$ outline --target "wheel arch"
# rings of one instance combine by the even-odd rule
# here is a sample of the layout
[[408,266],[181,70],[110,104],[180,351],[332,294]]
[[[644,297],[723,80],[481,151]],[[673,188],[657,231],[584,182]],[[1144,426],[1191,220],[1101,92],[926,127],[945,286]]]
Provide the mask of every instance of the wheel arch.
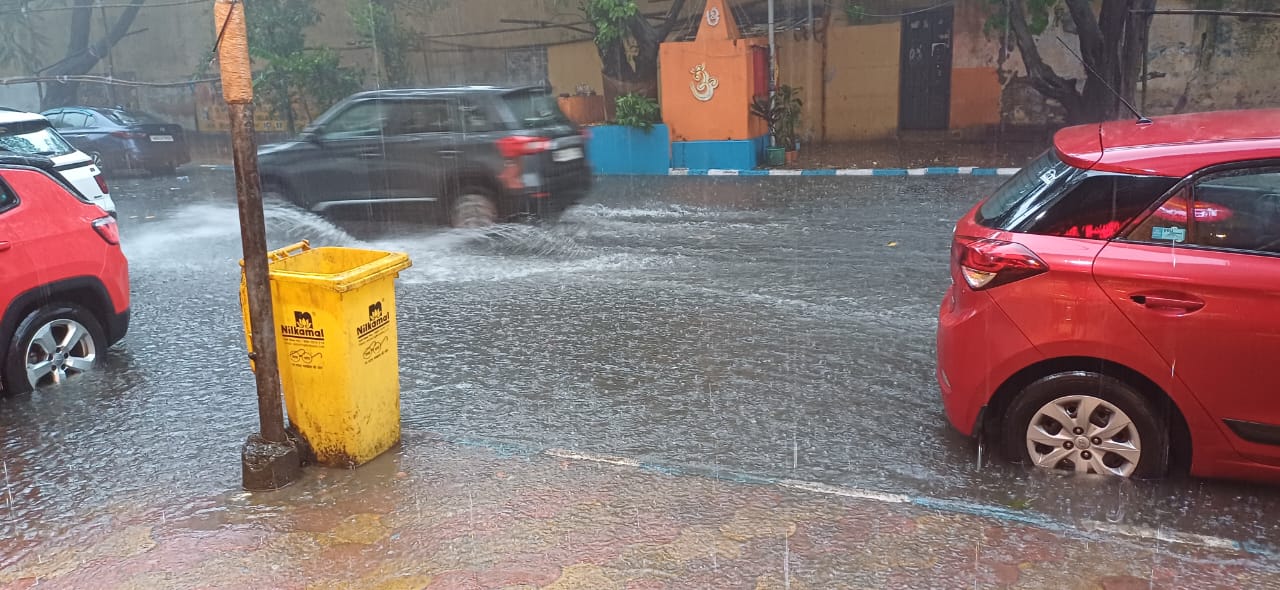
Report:
[[1134,388],[1156,408],[1164,410],[1170,430],[1170,468],[1184,472],[1190,467],[1193,447],[1190,431],[1184,415],[1177,403],[1163,388],[1140,372],[1122,364],[1096,357],[1075,356],[1049,359],[1031,365],[1017,372],[998,387],[983,412],[980,426],[983,437],[999,442],[1002,424],[1007,410],[1018,393],[1031,384],[1041,379],[1061,373],[1082,371],[1102,374],[1117,379]]
[[95,277],[85,276],[65,279],[36,287],[20,294],[9,303],[0,319],[0,367],[5,361],[6,350],[16,328],[23,318],[40,307],[55,302],[67,302],[84,308],[93,315],[107,332],[108,346],[119,340],[124,335],[109,332],[113,329],[110,319],[115,313],[110,296],[104,284]]

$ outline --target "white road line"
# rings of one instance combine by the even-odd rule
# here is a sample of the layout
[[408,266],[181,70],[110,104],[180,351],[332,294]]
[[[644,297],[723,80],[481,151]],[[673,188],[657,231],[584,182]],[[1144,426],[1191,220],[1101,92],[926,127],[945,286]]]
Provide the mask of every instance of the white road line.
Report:
[[873,169],[840,169],[836,171],[836,175],[841,176],[873,176]]
[[[1107,523],[1098,521],[1082,521],[1077,530],[1090,533],[1101,533],[1130,538],[1238,552],[1247,551],[1239,542],[1220,537],[1165,530],[1133,525]],[[799,480],[783,479],[771,483],[783,488],[824,495],[894,504],[909,504],[918,499],[908,495],[885,492]],[[542,452],[545,456],[595,463],[634,468],[644,467],[640,461],[625,457],[572,451],[565,449],[547,449]]]
[[730,170],[720,169],[712,169],[708,170],[708,176],[735,176],[739,175],[739,170],[734,169]]
[[1121,536],[1179,544],[1237,551],[1241,550],[1240,544],[1229,539],[1213,536],[1179,532],[1132,525],[1106,523],[1097,521],[1083,521],[1082,528],[1088,532],[1099,532]]
[[997,168],[997,174],[1003,176],[1011,176],[1017,174],[1020,170],[1020,168]]
[[908,169],[906,173],[910,176],[925,176],[928,172],[928,168],[915,168],[913,169]]
[[549,449],[544,451],[544,454],[552,457],[576,460],[620,466],[631,467],[640,467],[641,463],[637,460],[616,456],[602,455],[590,453],[580,453],[563,449]]
[[802,170],[794,169],[781,169],[777,170],[771,170],[769,173],[770,176],[798,176],[802,175]]
[[825,495],[829,495],[850,498],[872,500],[877,502],[903,504],[911,500],[907,495],[887,493],[848,487],[796,480],[784,480],[777,482],[778,486],[786,488],[810,492]]

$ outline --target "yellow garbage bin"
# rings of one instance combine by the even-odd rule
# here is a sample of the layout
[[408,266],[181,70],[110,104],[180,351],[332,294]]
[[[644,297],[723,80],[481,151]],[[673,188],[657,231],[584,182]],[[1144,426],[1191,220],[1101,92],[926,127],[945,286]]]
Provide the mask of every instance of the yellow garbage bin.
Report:
[[[407,254],[360,249],[331,247],[312,248],[307,240],[268,254],[279,365],[287,414],[291,425],[305,440],[320,465],[350,468],[364,464],[400,441],[398,344],[394,284],[399,272],[412,266]],[[242,272],[241,295],[246,335],[252,349],[247,299]]]

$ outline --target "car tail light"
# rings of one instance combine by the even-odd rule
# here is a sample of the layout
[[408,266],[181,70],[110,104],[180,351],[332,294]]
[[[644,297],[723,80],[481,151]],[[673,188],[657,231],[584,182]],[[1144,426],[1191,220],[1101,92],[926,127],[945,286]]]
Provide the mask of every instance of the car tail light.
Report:
[[147,134],[143,133],[139,133],[126,131],[115,131],[110,134],[111,136],[124,139],[143,139],[147,138]]
[[498,150],[504,158],[511,159],[545,152],[551,149],[551,140],[544,137],[522,136],[508,136],[497,141]]
[[956,237],[953,246],[954,259],[966,283],[974,290],[986,289],[1013,282],[1041,274],[1049,270],[1049,266],[1030,250],[1020,244],[991,239],[980,239],[961,237]]
[[120,237],[117,223],[112,217],[104,217],[93,221],[93,229],[109,244],[116,245],[120,244]]
[[97,184],[101,191],[105,195],[110,193],[105,177],[102,173],[97,173],[94,178]]

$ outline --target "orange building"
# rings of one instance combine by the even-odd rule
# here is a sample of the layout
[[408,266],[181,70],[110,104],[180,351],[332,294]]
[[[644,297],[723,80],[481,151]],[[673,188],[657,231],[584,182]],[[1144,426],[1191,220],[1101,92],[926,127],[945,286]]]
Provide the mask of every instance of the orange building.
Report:
[[768,47],[763,39],[743,39],[727,0],[707,0],[695,41],[663,43],[660,48],[661,80],[660,96],[664,121],[670,129],[672,143],[672,166],[679,168],[706,168],[751,169],[756,167],[767,144],[768,126],[764,120],[751,114],[749,108],[754,97],[768,94]]

